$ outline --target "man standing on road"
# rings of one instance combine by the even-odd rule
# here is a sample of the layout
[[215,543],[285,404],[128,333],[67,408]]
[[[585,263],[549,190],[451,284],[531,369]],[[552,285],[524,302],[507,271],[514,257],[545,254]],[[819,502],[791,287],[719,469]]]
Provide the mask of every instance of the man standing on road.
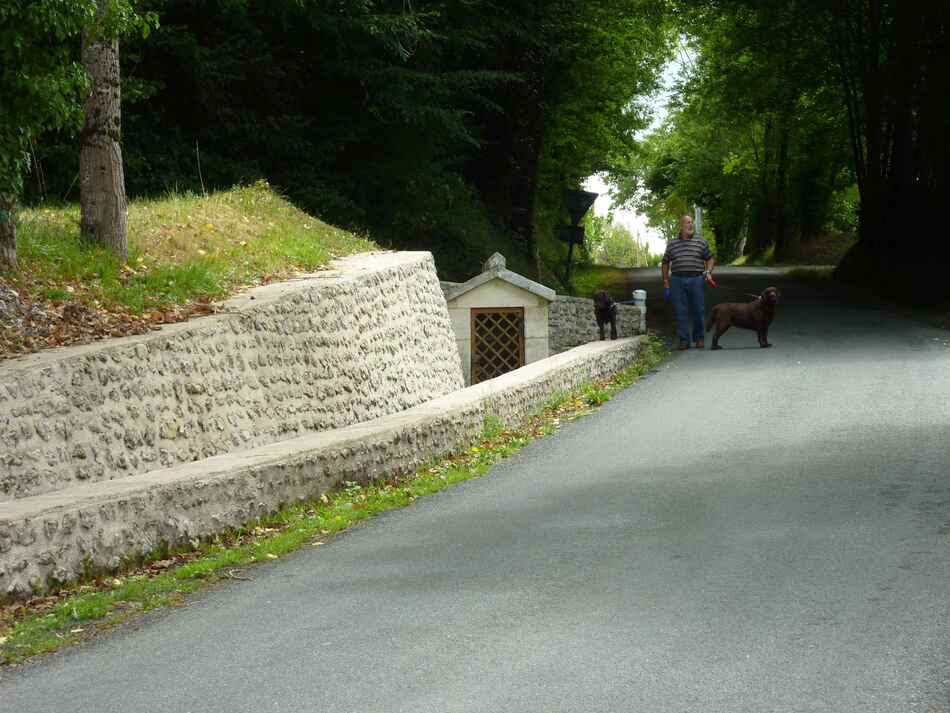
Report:
[[[662,260],[662,270],[665,298],[673,300],[675,311],[680,350],[689,349],[691,337],[697,348],[704,348],[703,334],[705,310],[704,305],[704,278],[711,275],[715,262],[707,242],[702,238],[694,235],[693,219],[687,214],[680,218],[680,228],[678,236],[669,242]],[[690,331],[690,318],[693,327]]]

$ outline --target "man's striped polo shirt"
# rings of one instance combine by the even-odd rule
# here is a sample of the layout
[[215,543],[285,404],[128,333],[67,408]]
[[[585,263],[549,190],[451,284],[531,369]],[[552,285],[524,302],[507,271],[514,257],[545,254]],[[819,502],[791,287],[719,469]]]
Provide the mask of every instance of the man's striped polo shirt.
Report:
[[662,260],[664,264],[670,263],[670,268],[673,275],[682,276],[693,276],[701,274],[705,269],[705,262],[712,258],[708,243],[702,238],[694,235],[691,239],[683,239],[678,235],[669,242]]

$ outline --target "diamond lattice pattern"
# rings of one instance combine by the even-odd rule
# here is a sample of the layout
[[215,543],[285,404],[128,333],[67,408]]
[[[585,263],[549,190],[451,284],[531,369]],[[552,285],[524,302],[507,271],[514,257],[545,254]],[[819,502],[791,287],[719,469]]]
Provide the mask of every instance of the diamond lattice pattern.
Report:
[[523,311],[499,311],[494,312],[475,313],[473,320],[473,329],[474,339],[472,361],[472,383],[478,383],[498,376],[523,366]]

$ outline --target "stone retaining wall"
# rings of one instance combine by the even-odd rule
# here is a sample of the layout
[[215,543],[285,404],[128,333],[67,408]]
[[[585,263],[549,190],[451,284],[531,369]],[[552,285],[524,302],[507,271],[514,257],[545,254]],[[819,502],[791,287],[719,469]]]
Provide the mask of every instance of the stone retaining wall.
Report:
[[124,556],[148,554],[164,542],[174,547],[244,523],[298,499],[313,498],[343,480],[366,482],[375,478],[411,472],[432,457],[445,456],[478,437],[488,414],[512,424],[543,404],[554,390],[572,390],[586,380],[603,378],[624,368],[636,358],[643,338],[591,343],[540,361],[497,378],[420,404],[403,412],[327,432],[310,434],[241,452],[111,481],[76,484],[65,490],[0,503],[0,597],[16,597],[43,590],[51,582],[72,582],[86,566],[116,568]]
[[[559,295],[549,306],[549,337],[550,353],[556,354],[576,346],[598,340],[599,332],[594,315],[592,299],[572,297]],[[630,337],[645,333],[645,321],[641,309],[631,305],[617,304],[617,325],[619,338]],[[609,340],[609,324],[605,333]]]
[[353,256],[333,263],[332,269],[303,279],[256,288],[224,304],[225,313],[165,327],[151,334],[50,351],[0,364],[0,502],[41,494],[80,483],[121,478],[359,422],[404,410],[464,386],[455,338],[430,253],[409,252]]

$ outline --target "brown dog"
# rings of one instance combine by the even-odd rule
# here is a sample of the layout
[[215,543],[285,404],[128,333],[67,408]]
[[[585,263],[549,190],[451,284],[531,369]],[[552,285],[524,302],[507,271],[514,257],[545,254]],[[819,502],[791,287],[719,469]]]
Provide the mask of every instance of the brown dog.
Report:
[[616,304],[610,295],[605,291],[602,290],[595,293],[593,297],[595,318],[599,331],[599,336],[601,340],[605,340],[605,327],[608,322],[611,328],[610,333],[611,340],[615,340],[618,336],[616,323],[617,311]]
[[768,329],[774,317],[775,309],[779,299],[779,291],[774,287],[769,287],[758,297],[754,301],[747,303],[724,303],[716,305],[706,323],[706,333],[710,331],[713,325],[717,327],[713,337],[712,350],[717,350],[722,348],[718,343],[719,339],[732,325],[757,331],[759,347],[765,348],[773,346],[768,342],[767,335]]

